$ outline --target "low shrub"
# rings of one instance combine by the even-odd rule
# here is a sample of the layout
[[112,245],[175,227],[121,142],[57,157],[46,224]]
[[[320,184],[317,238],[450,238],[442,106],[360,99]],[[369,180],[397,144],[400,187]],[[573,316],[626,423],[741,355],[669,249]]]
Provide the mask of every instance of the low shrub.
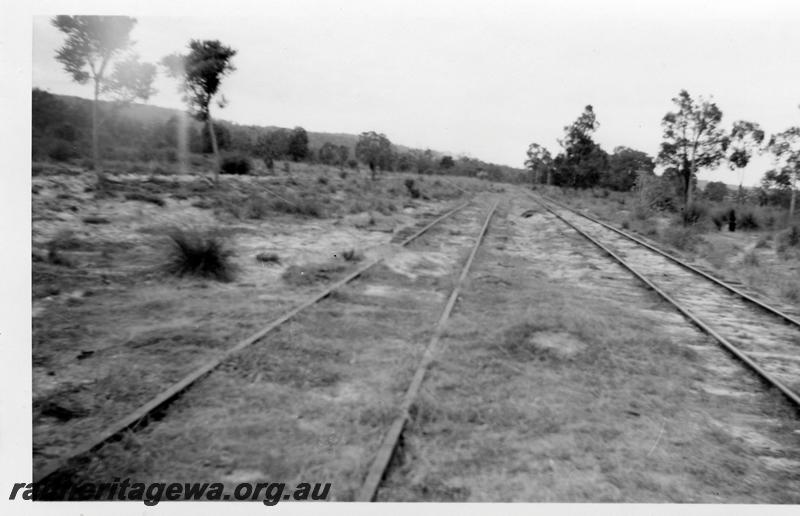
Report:
[[743,261],[744,265],[754,267],[758,267],[760,262],[757,255],[753,252],[750,252],[744,255]]
[[664,230],[662,237],[663,241],[671,246],[681,250],[693,250],[699,239],[694,229],[690,227],[671,226]]
[[162,207],[165,205],[165,201],[161,198],[155,195],[139,192],[132,192],[124,194],[124,198],[127,200],[132,200],[146,202],[154,204]]
[[68,161],[72,159],[80,157],[80,154],[74,144],[64,141],[58,141],[50,151],[49,150],[48,156],[55,161]]
[[729,218],[730,210],[726,208],[712,210],[710,218],[717,230],[721,230],[724,226],[728,224]]
[[188,275],[226,282],[233,280],[233,267],[230,261],[231,252],[225,246],[221,238],[216,233],[193,230],[174,229],[168,235],[171,244],[165,269],[168,273],[181,277]]
[[681,218],[684,225],[696,225],[704,221],[708,215],[708,206],[702,203],[693,202],[686,206],[685,206],[681,213]]
[[649,218],[652,213],[650,209],[646,206],[639,204],[635,204],[633,211],[633,217],[637,220],[645,220]]
[[739,214],[737,227],[740,229],[745,231],[756,230],[760,228],[760,224],[758,219],[755,213],[748,209],[744,209]]
[[232,155],[224,158],[221,165],[221,174],[242,175],[246,175],[250,173],[251,169],[251,165],[250,161],[247,157],[240,155]]
[[256,260],[263,263],[280,264],[281,261],[279,256],[275,253],[269,253],[263,252],[256,255]]
[[414,179],[409,178],[405,180],[404,184],[411,198],[416,199],[420,197],[420,190],[416,186]]
[[778,241],[781,247],[786,248],[791,248],[800,247],[800,225],[794,225],[789,228],[778,235]]
[[341,252],[340,254],[343,259],[348,262],[358,262],[364,259],[363,254],[358,251],[354,249],[350,249]]
[[323,217],[323,210],[316,199],[301,198],[292,200],[284,199],[277,199],[270,204],[273,210],[284,213],[319,218]]

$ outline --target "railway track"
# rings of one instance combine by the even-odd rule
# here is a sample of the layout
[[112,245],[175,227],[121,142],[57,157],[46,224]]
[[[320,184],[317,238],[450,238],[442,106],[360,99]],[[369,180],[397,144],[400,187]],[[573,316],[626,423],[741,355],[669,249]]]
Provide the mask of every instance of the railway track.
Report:
[[364,502],[374,501],[382,480],[385,476],[393,455],[401,440],[404,428],[409,419],[411,409],[418,395],[428,369],[438,353],[442,335],[446,327],[448,320],[472,265],[476,254],[483,240],[498,204],[496,201],[489,211],[478,235],[468,258],[463,267],[457,282],[451,293],[423,355],[410,384],[404,395],[399,411],[388,430],[371,464],[356,500]]
[[800,321],[680,260],[624,232],[545,197],[530,193],[531,197],[544,208],[609,255],[672,305],[700,329],[711,336],[723,347],[771,386],[779,390],[793,405],[800,408]]
[[[49,461],[34,470],[34,481],[44,483],[52,481],[63,481],[63,476],[69,476],[81,461],[107,443],[119,439],[126,431],[143,429],[154,416],[161,418],[168,405],[192,388],[211,373],[230,361],[244,350],[262,342],[265,337],[304,313],[312,307],[385,261],[388,256],[381,256],[361,266],[346,276],[275,319],[248,337],[238,342],[220,354],[184,376],[122,417],[109,424],[58,458]],[[463,210],[473,201],[467,201],[451,209],[432,220],[400,232],[392,241],[400,248],[403,248],[416,241],[446,220]]]

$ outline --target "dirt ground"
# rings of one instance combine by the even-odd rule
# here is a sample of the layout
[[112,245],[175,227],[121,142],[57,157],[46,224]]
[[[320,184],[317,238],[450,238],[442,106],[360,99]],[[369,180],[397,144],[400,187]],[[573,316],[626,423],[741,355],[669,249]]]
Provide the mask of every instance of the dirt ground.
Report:
[[[357,175],[341,178],[338,170],[314,170],[290,176],[259,178],[224,178],[228,189],[219,197],[195,176],[151,176],[126,173],[109,173],[110,187],[99,196],[92,176],[84,171],[62,167],[43,167],[33,179],[33,380],[34,467],[48,459],[61,456],[81,440],[116,419],[185,374],[252,333],[320,289],[326,283],[344,275],[364,260],[379,256],[398,231],[429,218],[462,199],[471,182],[455,187],[426,178],[414,178],[430,199],[411,199],[405,192],[403,177],[393,177],[372,185]],[[229,283],[170,276],[163,271],[163,262],[168,259],[168,232],[174,227],[212,229],[224,236],[236,269],[235,280]],[[332,204],[320,217],[307,217],[268,211],[257,218],[245,217],[214,206],[237,200],[235,186],[253,196],[263,184],[282,197],[298,197],[307,192],[319,195],[319,186],[332,187],[318,204]],[[286,281],[286,271],[304,268],[324,270],[310,281]],[[279,261],[266,263],[255,260],[259,253],[275,254]],[[126,198],[133,192],[141,194],[144,184],[149,186],[142,200]],[[397,269],[412,266],[398,262]]]
[[[143,175],[120,169],[100,188],[82,171],[42,166],[34,178],[34,343],[34,467],[62,453],[198,365],[370,259],[383,256],[383,262],[232,359],[176,400],[161,419],[100,449],[72,481],[124,476],[143,481],[331,482],[334,500],[352,500],[397,409],[492,200],[502,200],[442,339],[442,347],[425,380],[401,446],[377,497],[383,501],[677,502],[800,503],[800,432],[797,412],[601,252],[512,187],[465,179],[389,175],[374,184],[359,174],[313,167],[270,177],[226,178],[224,190],[215,192],[195,176]],[[226,237],[237,271],[231,283],[172,277],[164,272],[166,235],[173,226],[213,228]],[[402,235],[469,198],[474,202],[407,247],[396,246]],[[412,198],[403,183],[413,177],[425,198]],[[275,203],[276,195],[291,200],[300,212]],[[257,261],[261,252],[278,258]]]
[[[440,501],[798,503],[800,434],[796,412],[683,319],[582,238],[549,215],[539,212],[530,201],[519,197],[506,206],[479,253],[469,284],[453,317],[442,354],[432,368],[405,436],[401,464],[391,472],[378,498],[385,501],[436,500]],[[520,215],[532,207],[537,213],[526,219]]]

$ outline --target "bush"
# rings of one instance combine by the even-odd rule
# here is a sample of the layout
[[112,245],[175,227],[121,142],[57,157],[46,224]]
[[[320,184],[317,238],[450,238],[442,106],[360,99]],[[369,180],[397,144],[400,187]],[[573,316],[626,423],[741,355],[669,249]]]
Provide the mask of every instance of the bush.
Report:
[[675,248],[682,250],[690,250],[694,248],[697,243],[698,238],[693,228],[681,227],[674,227],[674,226],[666,229],[663,234],[663,241]]
[[700,223],[708,217],[708,206],[702,203],[692,202],[682,210],[681,217],[684,225],[695,225]]
[[636,220],[644,220],[648,219],[651,215],[651,210],[641,204],[637,204],[633,210],[633,215]]
[[271,205],[272,209],[279,212],[290,214],[300,215],[319,218],[323,217],[323,212],[317,201],[313,199],[299,199],[290,201],[282,199],[276,199]]
[[409,194],[412,198],[416,199],[420,197],[420,190],[416,187],[414,179],[409,178],[405,180],[404,184]]
[[800,247],[800,225],[793,225],[793,226],[779,234],[778,239],[781,247]]
[[76,149],[74,145],[62,140],[63,141],[58,141],[48,154],[50,158],[56,161],[67,161],[79,157],[80,153]]
[[737,227],[744,231],[751,230],[755,230],[759,229],[760,225],[759,221],[756,215],[753,211],[749,210],[742,210],[739,217]]
[[280,264],[280,257],[275,253],[269,253],[263,252],[256,255],[256,260],[263,263],[269,263]]
[[224,158],[221,165],[221,174],[244,175],[250,174],[251,166],[249,159],[247,157],[238,155],[232,155]]
[[231,252],[226,249],[220,237],[215,234],[202,232],[195,230],[187,230],[175,229],[169,235],[171,246],[168,261],[165,268],[168,273],[181,277],[188,275],[213,279],[226,282],[233,280],[233,267],[229,260]]
[[720,230],[728,223],[729,219],[730,210],[725,208],[714,210],[711,214],[711,219],[713,223],[717,230]]
[[354,249],[350,249],[344,251],[340,253],[343,259],[348,262],[357,262],[362,261],[364,257],[361,253]]
[[749,252],[744,256],[743,261],[744,265],[749,266],[758,267],[759,265],[759,261],[757,255],[753,252]]

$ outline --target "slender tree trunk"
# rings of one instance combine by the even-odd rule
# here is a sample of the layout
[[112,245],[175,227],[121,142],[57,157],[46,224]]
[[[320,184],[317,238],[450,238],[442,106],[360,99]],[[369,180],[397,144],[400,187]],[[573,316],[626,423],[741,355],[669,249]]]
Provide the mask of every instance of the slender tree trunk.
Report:
[[209,112],[207,119],[207,125],[212,145],[212,149],[214,154],[215,159],[214,176],[214,184],[218,183],[219,173],[221,166],[221,162],[220,158],[218,145],[212,119]]
[[95,79],[94,96],[94,100],[92,104],[92,168],[96,171],[98,183],[102,180],[102,173],[99,160],[98,119],[98,108],[99,90],[100,84],[99,79]]
[[685,187],[686,191],[686,208],[693,202],[693,187],[692,180],[695,176],[696,172],[695,165],[693,162],[690,169],[690,172],[686,178],[686,183]]
[[796,183],[797,179],[796,174],[794,174],[792,182],[792,192],[789,209],[789,224],[792,220],[794,215],[796,205],[797,187]]

